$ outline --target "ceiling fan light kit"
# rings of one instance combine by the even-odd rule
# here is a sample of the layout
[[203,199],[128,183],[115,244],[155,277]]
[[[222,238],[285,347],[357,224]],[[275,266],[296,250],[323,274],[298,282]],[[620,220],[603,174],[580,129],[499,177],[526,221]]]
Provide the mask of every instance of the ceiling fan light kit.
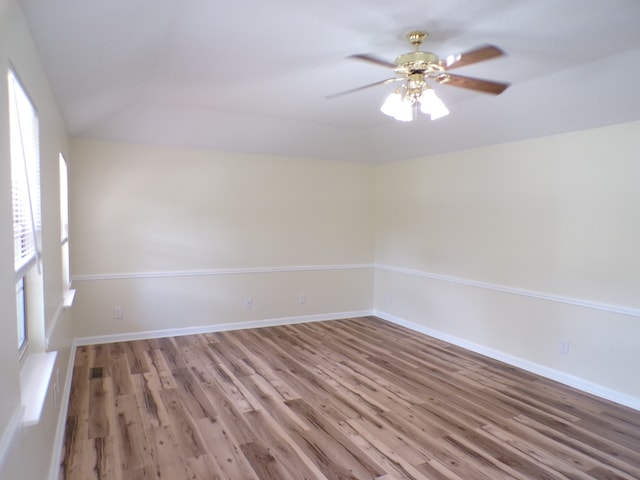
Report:
[[426,115],[430,115],[431,121],[450,114],[444,103],[427,83],[423,81],[420,85],[412,88],[409,83],[398,88],[387,97],[380,109],[382,113],[391,116],[400,121],[411,121],[416,119],[419,111]]
[[327,97],[334,98],[375,86],[403,80],[403,84],[391,93],[380,108],[381,112],[400,121],[412,121],[418,117],[418,112],[428,115],[434,120],[449,114],[449,110],[426,80],[430,79],[438,84],[454,86],[496,95],[503,92],[510,84],[462,76],[448,73],[449,70],[505,55],[502,50],[492,45],[483,46],[464,53],[450,55],[443,60],[433,53],[420,50],[421,43],[429,36],[425,31],[413,31],[406,35],[416,51],[400,55],[392,63],[367,54],[357,54],[350,57],[394,69],[397,76]]

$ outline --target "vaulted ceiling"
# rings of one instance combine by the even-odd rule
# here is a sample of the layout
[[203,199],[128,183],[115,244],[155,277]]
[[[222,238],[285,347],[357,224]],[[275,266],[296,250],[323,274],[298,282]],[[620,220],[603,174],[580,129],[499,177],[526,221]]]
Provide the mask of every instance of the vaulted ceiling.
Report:
[[[234,0],[128,0],[88,1],[66,0],[21,0],[47,73],[71,136],[108,140],[375,163],[415,157],[640,119],[640,95],[637,84],[640,72],[640,3],[636,0],[352,0]],[[493,43],[507,52],[507,56],[458,69],[456,73],[512,83],[508,91],[497,97],[449,86],[434,86],[452,113],[434,122],[425,117],[407,124],[383,115],[378,108],[394,86],[379,86],[328,101],[324,96],[394,76],[392,70],[346,57],[356,53],[372,53],[389,61],[411,49],[404,35],[412,29],[424,29],[431,35],[422,48],[442,56]]]

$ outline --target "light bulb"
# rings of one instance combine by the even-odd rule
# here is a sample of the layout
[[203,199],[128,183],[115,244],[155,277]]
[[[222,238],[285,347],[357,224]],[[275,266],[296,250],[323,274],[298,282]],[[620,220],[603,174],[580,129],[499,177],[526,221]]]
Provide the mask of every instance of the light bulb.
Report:
[[421,112],[425,114],[431,114],[433,110],[434,103],[438,98],[435,93],[431,88],[426,88],[422,93],[419,99]]
[[398,106],[395,113],[394,118],[400,121],[411,121],[414,119],[413,110],[413,106],[411,100],[405,97]]
[[420,109],[422,113],[430,115],[432,120],[440,118],[449,114],[449,111],[440,98],[438,97],[433,89],[427,88],[422,93],[419,100],[420,102]]
[[431,120],[435,120],[442,117],[446,116],[450,113],[448,109],[445,105],[440,98],[436,97],[436,98],[432,105]]
[[402,100],[402,96],[400,88],[392,93],[387,97],[385,101],[380,108],[381,112],[385,114],[390,116],[395,117],[397,113],[401,106]]

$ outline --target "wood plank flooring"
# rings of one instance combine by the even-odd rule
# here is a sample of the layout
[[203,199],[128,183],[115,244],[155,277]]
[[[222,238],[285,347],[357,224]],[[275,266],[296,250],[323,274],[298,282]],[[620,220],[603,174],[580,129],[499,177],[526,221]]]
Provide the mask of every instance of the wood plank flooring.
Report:
[[116,479],[121,480],[165,479],[170,480],[380,480],[615,479],[640,480],[640,412],[607,402],[526,372],[371,317],[82,347],[76,351],[60,480]]

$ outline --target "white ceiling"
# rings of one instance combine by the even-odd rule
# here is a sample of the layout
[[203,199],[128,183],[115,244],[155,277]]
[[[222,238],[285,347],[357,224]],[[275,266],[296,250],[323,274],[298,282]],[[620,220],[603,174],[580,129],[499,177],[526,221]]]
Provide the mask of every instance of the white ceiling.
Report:
[[[640,119],[640,2],[636,0],[268,0],[105,0],[21,0],[51,83],[71,135],[108,140],[375,163],[403,159]],[[435,86],[452,113],[443,119],[402,123],[382,114],[378,108],[393,86],[381,86],[328,101],[324,96],[393,76],[392,70],[344,57],[356,53],[372,53],[389,60],[411,49],[404,36],[411,29],[426,29],[431,35],[422,49],[444,56],[489,43],[503,48],[509,56],[462,68],[455,73],[513,83],[505,93],[496,97],[448,86]]]

